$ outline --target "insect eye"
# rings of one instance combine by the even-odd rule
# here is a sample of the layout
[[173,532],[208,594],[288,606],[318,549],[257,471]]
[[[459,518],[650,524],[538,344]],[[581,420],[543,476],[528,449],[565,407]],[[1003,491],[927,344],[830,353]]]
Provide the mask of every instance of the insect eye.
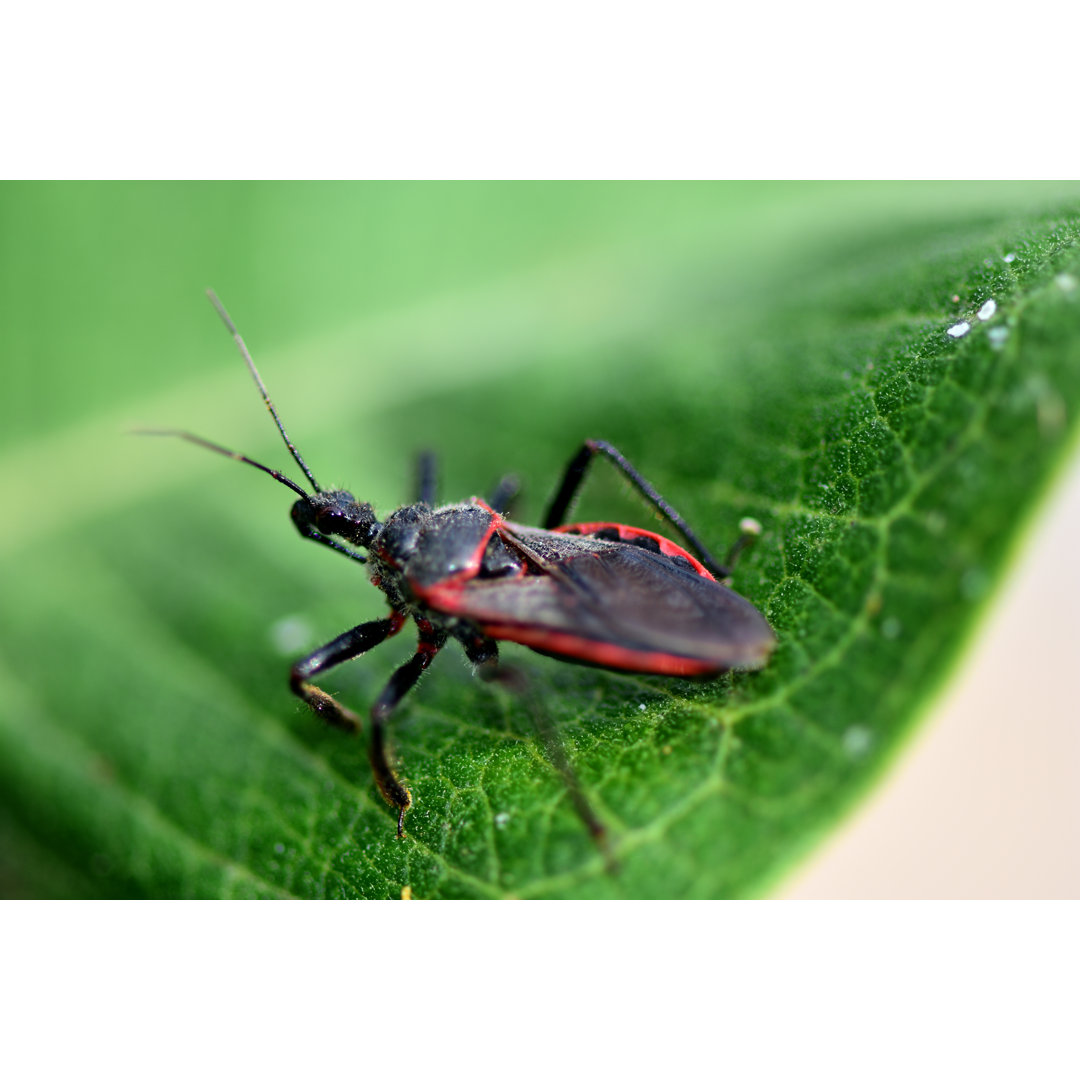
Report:
[[305,500],[297,500],[293,505],[291,509],[291,515],[293,522],[300,526],[309,526],[314,524],[314,516],[313,509],[310,503]]
[[338,512],[331,510],[318,510],[315,515],[315,519],[314,524],[317,529],[325,534],[331,534],[340,531],[342,516]]

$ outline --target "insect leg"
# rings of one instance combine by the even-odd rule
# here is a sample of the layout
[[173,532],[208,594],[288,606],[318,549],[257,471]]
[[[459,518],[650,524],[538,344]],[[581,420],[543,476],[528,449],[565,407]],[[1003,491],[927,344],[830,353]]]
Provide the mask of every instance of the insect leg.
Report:
[[609,869],[615,871],[617,867],[610,850],[606,828],[594,811],[585,794],[547,711],[538,703],[525,674],[516,668],[500,667],[497,642],[477,634],[476,638],[461,638],[466,656],[476,667],[477,675],[485,681],[499,683],[518,695],[523,700],[537,731],[545,755],[563,780],[576,813],[607,860]]
[[619,470],[644,497],[681,535],[715,577],[724,578],[729,577],[729,569],[719,564],[681,516],[655,490],[616,448],[601,440],[587,440],[569,463],[559,489],[549,507],[543,522],[543,529],[554,529],[565,522],[572,502],[584,478],[589,464],[596,454],[602,454]]
[[418,456],[416,462],[416,472],[415,501],[430,506],[434,506],[437,498],[437,461],[435,455],[430,451],[423,451]]
[[369,758],[376,782],[385,800],[398,811],[397,837],[401,838],[403,834],[404,815],[412,803],[410,792],[399,781],[386,757],[384,730],[389,716],[407,692],[413,688],[445,641],[446,634],[422,628],[417,650],[413,657],[396,670],[371,710],[372,729],[369,744]]
[[748,517],[741,520],[739,525],[740,534],[733,544],[728,553],[725,561],[729,571],[733,568],[741,552],[747,547],[753,544],[762,531],[762,525],[754,519]]
[[355,713],[338,703],[329,694],[307,681],[320,672],[328,670],[373,648],[398,632],[404,623],[404,616],[394,612],[389,618],[371,621],[353,628],[294,664],[291,670],[290,686],[294,694],[300,697],[321,717],[331,724],[344,730],[359,733],[363,728],[362,720]]
[[497,513],[504,514],[509,510],[520,489],[519,479],[514,475],[510,474],[501,478],[495,489],[487,500],[487,504]]

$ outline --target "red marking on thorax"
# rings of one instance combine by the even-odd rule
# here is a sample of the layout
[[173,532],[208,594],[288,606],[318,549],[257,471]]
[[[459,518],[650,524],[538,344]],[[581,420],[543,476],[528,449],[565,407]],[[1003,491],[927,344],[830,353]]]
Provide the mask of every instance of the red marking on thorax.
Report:
[[504,526],[504,519],[481,499],[477,497],[472,497],[471,503],[487,511],[491,516],[491,520],[484,535],[470,556],[463,568],[448,576],[438,583],[440,587],[447,585],[462,583],[475,577],[479,574],[486,549],[493,535]]

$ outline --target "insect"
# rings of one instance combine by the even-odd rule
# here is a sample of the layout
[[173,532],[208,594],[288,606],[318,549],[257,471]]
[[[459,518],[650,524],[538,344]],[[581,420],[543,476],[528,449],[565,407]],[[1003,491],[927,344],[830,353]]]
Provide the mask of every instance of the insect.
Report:
[[[415,501],[379,521],[371,505],[340,489],[323,489],[289,437],[242,338],[216,294],[207,294],[235,341],[292,458],[310,484],[311,492],[275,469],[186,431],[152,430],[143,433],[176,436],[264,471],[296,494],[290,516],[300,535],[368,567],[371,582],[384,592],[391,612],[385,617],[357,625],[294,663],[290,675],[290,689],[330,724],[356,733],[363,730],[362,718],[313,683],[312,679],[366,652],[400,632],[411,619],[418,633],[416,653],[396,670],[369,711],[368,752],[375,781],[386,802],[396,811],[398,838],[413,799],[387,759],[386,728],[392,713],[442,648],[453,638],[482,677],[494,677],[498,667],[498,641],[512,641],[559,659],[628,671],[679,676],[710,676],[732,669],[755,669],[765,664],[777,640],[761,612],[722,582],[730,570],[716,562],[683,519],[611,444],[589,439],[572,458],[540,528],[513,523],[505,516],[517,485],[507,477],[489,499],[436,506],[434,458],[421,457]],[[687,547],[645,529],[609,522],[565,523],[572,502],[595,456],[606,457],[681,536]],[[748,529],[731,550],[729,564],[748,538]]]

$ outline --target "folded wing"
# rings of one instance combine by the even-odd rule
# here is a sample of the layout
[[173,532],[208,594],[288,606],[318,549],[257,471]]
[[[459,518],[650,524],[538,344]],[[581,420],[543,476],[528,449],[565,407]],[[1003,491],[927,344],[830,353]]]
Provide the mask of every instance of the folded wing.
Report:
[[448,587],[435,587],[425,599],[435,609],[469,619],[489,637],[518,642],[542,652],[582,662],[637,671],[684,675],[710,674],[733,668],[752,669],[764,665],[775,644],[775,636],[760,611],[734,591],[675,563],[671,558],[622,543],[593,542],[585,552],[563,556],[547,573],[530,574],[508,580],[478,578]]

